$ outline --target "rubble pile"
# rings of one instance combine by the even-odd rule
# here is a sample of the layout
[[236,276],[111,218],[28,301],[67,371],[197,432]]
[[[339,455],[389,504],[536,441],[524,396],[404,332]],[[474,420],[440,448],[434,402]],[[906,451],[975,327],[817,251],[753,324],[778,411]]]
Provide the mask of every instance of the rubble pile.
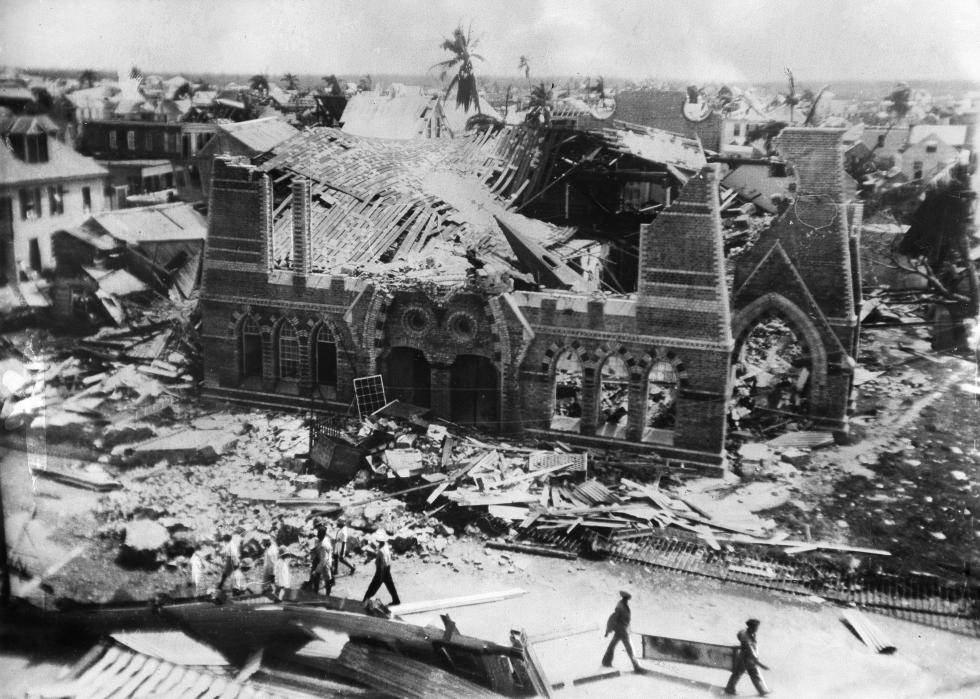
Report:
[[146,421],[152,416],[157,424],[181,409],[177,401],[196,388],[200,370],[200,358],[195,339],[196,322],[191,302],[180,305],[162,302],[145,309],[140,322],[120,328],[103,328],[94,334],[76,341],[72,337],[49,338],[37,333],[7,335],[3,346],[2,417],[7,431],[25,429],[29,440],[44,439],[46,443],[69,442],[82,446],[94,445],[96,449],[108,449],[121,442],[155,435],[155,426]]

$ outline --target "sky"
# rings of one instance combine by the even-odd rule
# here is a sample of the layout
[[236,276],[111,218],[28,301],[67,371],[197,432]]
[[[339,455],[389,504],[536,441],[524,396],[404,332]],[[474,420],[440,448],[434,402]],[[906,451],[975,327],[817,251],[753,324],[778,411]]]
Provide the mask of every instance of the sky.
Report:
[[351,77],[368,73],[420,74],[448,55],[438,47],[458,23],[471,28],[485,61],[476,63],[477,74],[518,77],[519,56],[527,55],[533,76],[600,75],[623,78],[699,79],[704,82],[780,82],[788,66],[799,80],[980,79],[980,0],[479,0],[0,0],[0,65],[105,70],[139,66],[148,72],[198,73],[335,74]]

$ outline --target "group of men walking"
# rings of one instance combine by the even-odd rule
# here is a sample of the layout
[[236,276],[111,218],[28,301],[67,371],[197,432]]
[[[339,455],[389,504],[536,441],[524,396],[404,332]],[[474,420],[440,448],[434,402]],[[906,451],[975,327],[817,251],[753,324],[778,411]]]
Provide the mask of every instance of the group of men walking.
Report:
[[[746,628],[739,631],[736,635],[739,645],[736,651],[732,671],[725,689],[725,694],[736,695],[736,686],[742,675],[747,673],[760,696],[767,696],[770,691],[758,668],[769,669],[759,658],[758,651],[757,632],[761,622],[757,619],[749,619],[746,623]],[[621,591],[619,601],[607,621],[605,636],[614,634],[602,659],[602,666],[611,667],[616,644],[622,644],[636,672],[641,673],[645,671],[635,657],[630,638],[631,610],[629,604],[632,595],[626,591]]]

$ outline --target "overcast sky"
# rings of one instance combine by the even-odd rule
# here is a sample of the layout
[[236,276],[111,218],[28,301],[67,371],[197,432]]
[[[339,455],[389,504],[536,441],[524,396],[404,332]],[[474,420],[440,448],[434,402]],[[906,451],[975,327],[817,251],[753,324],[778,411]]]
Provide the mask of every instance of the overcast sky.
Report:
[[965,78],[980,79],[980,0],[508,0],[75,0],[0,0],[0,65],[110,69],[138,65],[146,71],[264,73],[278,77],[284,72],[354,76],[365,73],[422,73],[445,56],[438,45],[459,22],[472,27],[486,61],[478,66],[478,74],[518,77],[517,64],[522,53],[530,58],[532,75],[601,75],[629,78],[698,78],[704,81],[782,81],[784,67],[791,67],[799,80]]

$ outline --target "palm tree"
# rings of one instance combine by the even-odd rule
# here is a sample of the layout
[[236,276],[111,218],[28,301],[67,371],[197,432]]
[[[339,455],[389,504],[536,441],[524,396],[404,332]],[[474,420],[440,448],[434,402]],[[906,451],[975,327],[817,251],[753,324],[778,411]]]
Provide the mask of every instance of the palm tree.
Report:
[[337,78],[334,74],[322,77],[322,79],[325,83],[324,89],[327,94],[333,96],[343,96],[344,92]]
[[268,81],[265,75],[255,74],[249,80],[250,89],[256,91],[264,93],[268,92]]
[[298,85],[298,79],[296,75],[291,73],[287,73],[283,75],[282,81],[286,83],[286,89],[291,91],[297,89]]
[[80,73],[79,80],[80,85],[87,88],[93,87],[98,77],[97,73],[91,69],[85,69]]
[[433,65],[441,69],[440,80],[444,80],[449,71],[456,69],[456,73],[446,89],[445,95],[447,98],[455,85],[457,89],[456,103],[467,112],[471,106],[475,106],[477,113],[481,113],[477,84],[473,69],[472,59],[486,60],[480,55],[472,52],[478,43],[477,39],[472,38],[471,27],[465,34],[460,24],[454,31],[451,39],[446,39],[441,43],[441,48],[452,53],[452,58]]
[[795,90],[795,82],[793,74],[789,68],[784,68],[785,72],[788,78],[789,86],[789,91],[785,98],[785,102],[789,107],[789,120],[790,124],[793,124],[793,119],[794,107],[799,103],[800,99]]
[[519,71],[523,70],[526,79],[529,81],[530,66],[528,57],[525,55],[521,55],[519,59],[518,68]]
[[897,83],[892,91],[886,99],[890,104],[888,111],[893,115],[895,121],[898,121],[905,117],[911,107],[911,89],[907,83]]
[[546,125],[550,124],[551,116],[551,108],[553,100],[553,93],[554,83],[551,87],[547,87],[543,81],[540,84],[532,88],[530,95],[529,103],[528,120],[536,119],[543,122]]

